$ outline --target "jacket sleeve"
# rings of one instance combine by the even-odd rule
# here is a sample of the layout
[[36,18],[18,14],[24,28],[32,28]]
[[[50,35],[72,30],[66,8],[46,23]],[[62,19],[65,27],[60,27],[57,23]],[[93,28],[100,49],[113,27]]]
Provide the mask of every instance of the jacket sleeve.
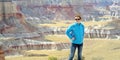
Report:
[[85,28],[83,24],[83,38],[85,33]]
[[72,30],[72,26],[69,26],[66,31],[66,35],[70,38],[68,39],[72,39],[72,35],[71,34]]

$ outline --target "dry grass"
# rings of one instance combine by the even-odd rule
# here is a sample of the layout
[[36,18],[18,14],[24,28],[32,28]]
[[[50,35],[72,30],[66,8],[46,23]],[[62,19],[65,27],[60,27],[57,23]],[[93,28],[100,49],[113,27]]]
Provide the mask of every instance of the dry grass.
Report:
[[[83,54],[85,58],[85,60],[120,60],[120,56],[119,58],[120,54],[120,45],[119,47],[120,41],[118,40],[85,40],[84,43]],[[50,56],[54,56],[60,59],[61,58],[68,57],[69,53],[69,50],[63,50],[59,51],[53,50],[34,50],[32,51],[25,51],[28,53],[40,54],[44,54],[49,55],[47,56],[30,56],[32,57],[25,56],[11,57],[6,57],[6,60],[48,60],[48,57]]]
[[50,41],[59,42],[69,42],[69,40],[66,35],[49,35],[45,36],[45,39]]
[[119,47],[120,41],[118,40],[95,40],[89,41],[91,40],[85,40],[83,52],[84,55],[86,60],[120,60],[120,56],[119,58],[120,54],[119,50],[120,52],[120,45]]
[[[38,26],[42,26],[55,27],[67,27],[71,24],[75,22],[76,21],[52,21],[56,24],[38,24]],[[98,21],[100,22],[94,21],[89,21],[87,22],[83,22],[83,23],[86,27],[89,26],[100,25],[101,26],[105,25],[109,22],[111,21]],[[69,24],[66,24],[66,22],[69,22]]]
[[99,25],[100,26],[104,26],[109,22],[111,21],[98,21],[100,22],[94,21],[90,21],[88,22],[83,22],[83,23],[86,27],[89,26]]
[[48,56],[18,56],[14,57],[16,56],[12,57],[6,57],[6,60],[49,60],[47,59],[51,56],[58,57],[56,58],[60,59],[68,57],[69,53],[69,51],[67,50],[63,50],[59,51],[55,50],[32,50],[30,51],[26,51],[26,53],[33,54],[44,54]]
[[[52,22],[56,24],[39,24],[36,26],[42,26],[55,27],[66,27],[70,25],[71,24],[66,24],[65,22],[67,21],[54,21]],[[70,21],[70,23],[73,23],[73,21]]]
[[[119,55],[120,57],[120,51],[119,53],[120,49],[120,45],[119,47],[120,41],[120,40],[114,39],[107,39],[93,38],[94,39],[85,38],[84,40],[84,44],[83,55],[85,56],[85,60],[119,60],[120,59]],[[69,42],[69,39],[64,35],[52,35],[54,36],[50,35],[52,36],[47,36],[47,39],[57,42],[63,42],[65,40],[67,42]]]

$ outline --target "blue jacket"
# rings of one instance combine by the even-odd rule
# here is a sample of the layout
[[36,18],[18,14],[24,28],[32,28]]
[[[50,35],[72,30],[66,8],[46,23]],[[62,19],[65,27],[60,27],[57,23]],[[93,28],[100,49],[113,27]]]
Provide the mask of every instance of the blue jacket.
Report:
[[[69,38],[72,43],[77,44],[82,44],[83,43],[84,35],[84,25],[81,23],[79,24],[76,22],[74,23],[67,28],[66,33],[66,34]],[[72,40],[73,36],[75,39],[76,40]]]

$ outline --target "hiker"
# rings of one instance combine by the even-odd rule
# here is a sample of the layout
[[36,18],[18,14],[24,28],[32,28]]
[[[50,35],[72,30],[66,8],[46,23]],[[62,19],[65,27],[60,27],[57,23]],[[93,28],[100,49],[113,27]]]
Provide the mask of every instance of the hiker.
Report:
[[77,47],[78,49],[78,53],[77,51],[78,56],[78,60],[82,60],[82,50],[83,46],[84,32],[84,25],[81,23],[82,19],[80,15],[76,15],[75,18],[75,20],[76,22],[72,24],[67,28],[66,33],[66,34],[69,38],[71,42],[71,48],[70,53],[69,60],[73,60],[74,55]]

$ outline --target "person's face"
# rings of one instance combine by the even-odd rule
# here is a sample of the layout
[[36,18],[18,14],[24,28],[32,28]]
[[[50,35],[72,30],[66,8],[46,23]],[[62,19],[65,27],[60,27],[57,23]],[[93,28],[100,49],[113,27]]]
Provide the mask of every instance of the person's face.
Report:
[[75,17],[76,22],[79,23],[81,22],[81,18],[79,17]]

